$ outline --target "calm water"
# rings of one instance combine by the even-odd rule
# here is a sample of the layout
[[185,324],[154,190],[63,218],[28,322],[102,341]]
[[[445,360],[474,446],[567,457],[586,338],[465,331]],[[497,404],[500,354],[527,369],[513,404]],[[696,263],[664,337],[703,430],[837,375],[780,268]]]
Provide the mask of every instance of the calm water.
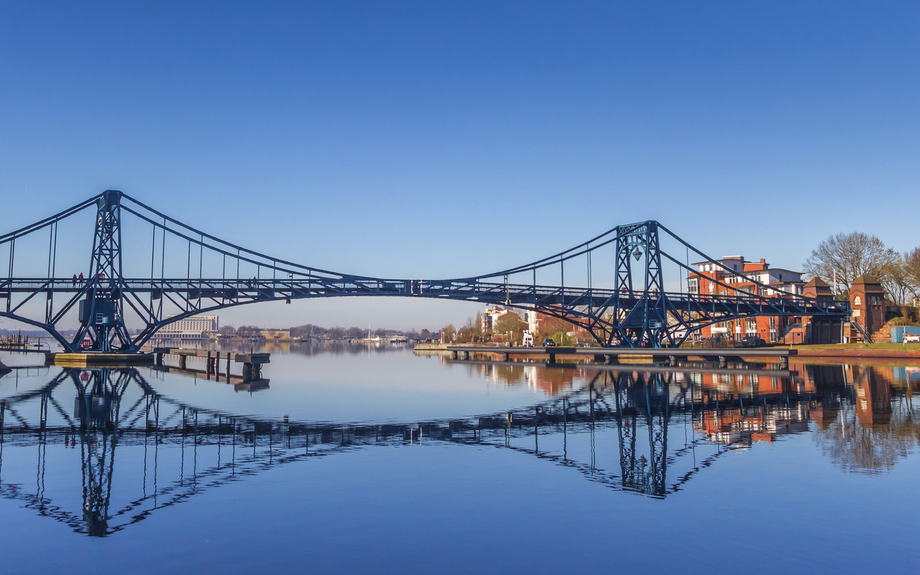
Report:
[[[601,366],[465,363],[416,356],[409,349],[333,346],[274,350],[262,382],[244,384],[155,369],[90,371],[21,367],[0,378],[3,420],[0,443],[0,573],[197,572],[250,573],[279,568],[310,573],[559,573],[591,570],[654,573],[920,573],[920,551],[917,546],[920,421],[914,419],[920,368],[872,365],[789,365],[793,373],[755,369],[745,371],[653,368],[614,372]],[[24,365],[35,357],[0,355],[7,365]],[[187,367],[204,370],[203,359]]]

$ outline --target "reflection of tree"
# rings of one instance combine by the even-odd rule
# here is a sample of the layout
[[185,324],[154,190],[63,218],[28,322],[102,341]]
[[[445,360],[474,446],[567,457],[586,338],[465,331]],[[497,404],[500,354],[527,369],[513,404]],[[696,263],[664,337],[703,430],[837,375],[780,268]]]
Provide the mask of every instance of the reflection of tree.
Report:
[[900,458],[905,458],[917,444],[920,437],[920,426],[914,420],[909,400],[903,400],[898,402],[888,425],[866,428],[861,424],[856,412],[853,408],[841,410],[837,421],[823,429],[819,428],[815,429],[814,437],[817,444],[821,447],[823,455],[830,457],[835,465],[848,472],[877,473],[890,470]]
[[516,366],[498,365],[493,368],[493,373],[494,377],[509,386],[517,386],[525,381],[524,369]]

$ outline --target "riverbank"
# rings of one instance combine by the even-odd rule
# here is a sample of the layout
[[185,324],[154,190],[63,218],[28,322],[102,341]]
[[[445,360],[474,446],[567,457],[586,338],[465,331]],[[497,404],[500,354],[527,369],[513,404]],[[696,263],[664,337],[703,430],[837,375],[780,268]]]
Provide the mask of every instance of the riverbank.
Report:
[[790,346],[790,349],[795,349],[799,359],[806,358],[829,358],[906,359],[920,361],[920,344],[876,343],[871,344],[854,343],[852,344],[805,345]]

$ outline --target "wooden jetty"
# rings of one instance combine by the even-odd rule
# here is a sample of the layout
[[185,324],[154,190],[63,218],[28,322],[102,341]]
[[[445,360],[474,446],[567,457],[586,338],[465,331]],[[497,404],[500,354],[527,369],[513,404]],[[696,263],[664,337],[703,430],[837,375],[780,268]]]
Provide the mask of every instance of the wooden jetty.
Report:
[[224,352],[209,350],[177,348],[154,348],[153,353],[156,359],[156,366],[163,366],[163,359],[166,355],[178,357],[178,370],[187,370],[187,361],[189,357],[204,358],[206,362],[205,374],[219,374],[220,361],[226,361],[225,375],[228,381],[231,377],[230,370],[231,362],[242,363],[242,378],[244,382],[256,381],[261,379],[261,369],[263,364],[270,363],[270,353],[252,353],[244,354],[232,352]]

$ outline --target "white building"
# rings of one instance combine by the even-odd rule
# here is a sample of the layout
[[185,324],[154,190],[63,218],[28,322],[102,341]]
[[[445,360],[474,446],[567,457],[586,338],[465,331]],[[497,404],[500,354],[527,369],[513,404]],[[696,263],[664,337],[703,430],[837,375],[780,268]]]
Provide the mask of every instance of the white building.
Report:
[[516,311],[496,305],[493,305],[486,308],[485,312],[481,315],[481,330],[486,331],[493,329],[500,318],[508,314],[514,314],[520,316]]
[[160,329],[156,334],[160,337],[198,337],[219,331],[219,316],[215,315],[197,315],[176,321],[167,325]]

